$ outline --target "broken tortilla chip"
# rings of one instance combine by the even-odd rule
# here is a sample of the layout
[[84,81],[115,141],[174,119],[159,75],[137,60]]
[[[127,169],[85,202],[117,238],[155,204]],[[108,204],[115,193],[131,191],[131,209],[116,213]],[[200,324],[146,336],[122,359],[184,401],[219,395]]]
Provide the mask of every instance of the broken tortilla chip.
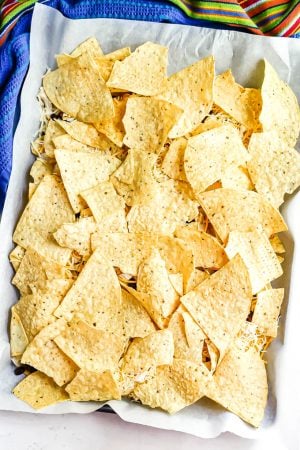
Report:
[[172,141],[168,150],[164,158],[161,168],[163,172],[171,178],[175,180],[187,181],[187,180],[184,168],[184,160],[185,150],[187,145],[187,141],[184,137],[177,139]]
[[19,356],[23,354],[28,344],[28,339],[24,328],[21,320],[18,313],[14,306],[11,311],[10,332],[10,341],[11,355],[12,357]]
[[72,401],[105,401],[114,399],[119,400],[121,399],[121,393],[116,378],[112,372],[108,370],[101,372],[95,372],[84,369],[80,369],[73,380],[66,387],[66,391],[69,395]]
[[278,319],[280,312],[281,307],[284,296],[284,289],[269,289],[262,291],[257,294],[257,298],[255,307],[252,319],[252,323],[256,324],[260,332],[269,337],[276,338],[277,334],[278,324]]

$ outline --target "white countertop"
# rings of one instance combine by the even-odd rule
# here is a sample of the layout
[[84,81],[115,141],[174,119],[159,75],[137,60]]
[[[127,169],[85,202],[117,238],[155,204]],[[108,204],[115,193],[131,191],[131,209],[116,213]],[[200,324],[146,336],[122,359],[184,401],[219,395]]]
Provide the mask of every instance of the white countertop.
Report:
[[266,441],[256,441],[243,439],[227,433],[215,439],[206,440],[181,433],[161,430],[124,422],[114,414],[96,413],[85,415],[43,415],[7,412],[0,412],[0,450],[7,450],[145,450],[199,450],[265,450],[269,448],[273,450],[298,450],[296,449],[289,449],[274,436]]

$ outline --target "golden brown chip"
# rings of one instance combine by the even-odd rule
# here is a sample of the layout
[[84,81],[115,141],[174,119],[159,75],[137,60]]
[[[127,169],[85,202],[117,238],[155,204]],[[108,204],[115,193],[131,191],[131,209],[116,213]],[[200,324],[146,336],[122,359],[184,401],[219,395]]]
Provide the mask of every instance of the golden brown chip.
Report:
[[262,231],[242,232],[235,231],[230,232],[228,242],[226,248],[226,253],[230,259],[239,254],[243,259],[249,273],[253,295],[260,291],[266,284],[281,276],[283,272],[279,262],[266,234]]
[[115,144],[121,148],[125,134],[125,129],[122,121],[125,113],[128,97],[126,95],[120,98],[113,98],[114,108],[115,113],[113,118],[107,121],[102,122],[101,124],[97,125],[97,129],[113,142]]
[[172,366],[166,366],[158,367],[155,376],[141,384],[136,384],[133,394],[133,398],[152,408],[160,408],[172,414],[197,401],[204,395],[205,388],[209,380],[209,373],[204,364],[195,364],[189,361],[174,359]]
[[186,227],[178,227],[175,232],[176,237],[182,239],[191,249],[193,253],[194,259],[194,263],[196,267],[209,268],[220,269],[228,260],[225,251],[221,244],[217,240],[217,239],[203,231],[195,231],[191,230]]
[[277,334],[278,322],[278,317],[280,313],[281,306],[284,296],[284,289],[268,289],[258,293],[255,307],[252,319],[252,323],[256,324],[260,331],[264,335],[276,338]]
[[214,63],[214,62],[214,58],[210,56],[199,61],[170,76],[167,81],[166,87],[158,97],[173,104],[182,109],[183,113],[170,132],[169,137],[173,138],[183,136],[195,129],[209,112],[211,108],[213,100]]
[[118,363],[124,349],[124,344],[121,338],[115,334],[100,330],[81,321],[73,319],[55,338],[55,342],[62,351],[81,369],[98,372],[108,370],[113,370],[117,369]]
[[258,117],[261,111],[262,101],[260,92],[258,89],[246,88],[243,87],[236,82],[232,74],[231,70],[227,70],[227,71],[217,76],[214,83],[214,102],[236,120],[247,128],[253,130],[257,130],[260,126]]
[[62,225],[58,229],[53,235],[55,239],[60,246],[69,248],[76,251],[80,255],[86,257],[91,254],[91,235],[96,229],[96,225],[95,221],[93,217],[84,217],[73,223],[66,223]]
[[147,42],[140,46],[129,56],[122,61],[116,61],[109,79],[107,82],[107,87],[130,91],[140,95],[151,96],[159,94],[162,90],[166,81],[166,76],[168,49],[160,45],[151,42]]
[[94,372],[84,369],[80,369],[73,380],[67,385],[66,390],[72,401],[105,401],[114,399],[119,400],[121,399],[121,393],[116,378],[113,373],[109,370],[102,372]]
[[170,273],[169,272],[168,277],[173,287],[177,293],[181,296],[183,295],[183,274],[181,273]]
[[224,125],[188,139],[188,143],[185,151],[184,162],[184,167],[187,178],[193,189],[196,199],[206,189],[225,175],[227,170],[242,165],[249,159],[249,155],[244,146],[237,131],[234,127],[228,125]]
[[185,138],[180,138],[172,141],[168,150],[165,156],[161,167],[163,172],[171,178],[176,180],[187,181],[184,168],[184,157],[187,141]]
[[93,187],[99,183],[104,181],[108,181],[110,174],[120,165],[120,161],[116,158],[105,152],[97,152],[93,153],[82,151],[75,152],[70,150],[59,150],[55,150],[55,157],[59,167],[64,185],[66,189],[70,202],[75,213],[80,212],[86,205],[82,198],[79,196],[80,192]]
[[43,408],[54,404],[68,400],[68,395],[63,388],[59,387],[53,380],[44,374],[40,372],[36,371],[25,378],[13,389],[13,393],[16,397],[29,404],[32,408],[37,409]]
[[242,324],[246,319],[250,311],[252,292],[248,271],[241,257],[237,255],[221,269],[212,275],[193,290],[181,298],[181,301],[212,342],[215,344],[220,353],[220,357],[223,357],[228,347],[240,329]]
[[238,231],[245,232],[254,231],[262,226],[268,236],[281,231],[286,231],[287,227],[280,213],[268,202],[260,195],[251,191],[240,191],[222,188],[203,193],[198,198],[201,205],[217,233],[224,243],[227,239],[230,231]]
[[74,221],[74,216],[65,191],[62,184],[54,176],[46,175],[41,182],[26,207],[16,227],[13,237],[14,242],[25,248],[31,247],[43,256],[50,258],[64,264],[66,263],[70,256],[70,252],[66,249],[64,249],[55,244],[50,238],[51,233],[55,232],[58,227],[64,223]]
[[270,243],[272,247],[275,252],[280,254],[285,253],[285,248],[278,235],[273,235],[275,236],[270,237]]
[[10,332],[10,342],[11,356],[13,357],[17,356],[22,355],[26,348],[28,344],[28,339],[24,328],[21,320],[18,313],[14,306],[11,311]]
[[281,80],[272,66],[265,59],[265,69],[264,78],[261,90],[262,100],[262,110],[259,119],[263,127],[263,131],[276,131],[282,140],[290,147],[294,147],[297,141],[300,129],[300,108],[296,96],[287,84]]
[[278,207],[283,203],[285,193],[292,193],[300,186],[300,155],[296,150],[288,146],[285,140],[278,136],[277,131],[273,130],[268,132],[252,134],[248,148],[251,156],[252,157],[247,166],[253,183],[257,191],[276,207]]
[[87,54],[84,54],[61,66],[57,69],[46,74],[43,79],[43,85],[46,95],[57,108],[67,114],[83,122],[91,123],[95,125],[114,116],[113,102],[111,94],[100,74],[98,73]]
[[58,386],[62,386],[73,379],[78,369],[76,365],[61,351],[55,343],[54,340],[62,331],[67,325],[63,319],[60,319],[55,322],[42,329],[35,337],[28,346],[23,354],[21,362],[29,365],[44,373],[53,379]]
[[187,286],[186,292],[188,292],[194,289],[195,288],[207,278],[209,277],[209,274],[206,272],[199,269],[194,269],[194,270],[189,279]]
[[130,148],[134,148],[148,152],[159,153],[161,150],[167,138],[168,133],[181,114],[181,110],[176,106],[163,100],[152,97],[143,97],[131,96],[127,101],[126,110],[123,119],[125,130],[124,144]]

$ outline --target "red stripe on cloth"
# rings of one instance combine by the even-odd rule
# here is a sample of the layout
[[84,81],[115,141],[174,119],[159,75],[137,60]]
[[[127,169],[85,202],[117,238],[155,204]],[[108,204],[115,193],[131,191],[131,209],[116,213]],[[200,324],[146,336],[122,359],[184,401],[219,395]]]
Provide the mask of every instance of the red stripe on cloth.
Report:
[[271,33],[276,35],[280,35],[280,32],[286,28],[291,21],[294,22],[295,18],[299,21],[300,15],[300,4],[298,3],[293,10],[289,12],[283,21],[275,27],[270,30],[264,34],[268,34]]

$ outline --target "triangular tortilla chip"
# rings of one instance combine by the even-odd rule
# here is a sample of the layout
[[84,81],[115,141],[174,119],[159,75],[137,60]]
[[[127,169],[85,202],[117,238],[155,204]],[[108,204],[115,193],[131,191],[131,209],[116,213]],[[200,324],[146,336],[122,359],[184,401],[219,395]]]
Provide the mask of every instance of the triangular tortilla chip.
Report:
[[47,125],[47,126],[44,137],[44,147],[46,155],[50,158],[54,158],[54,151],[55,147],[54,144],[53,139],[60,136],[64,134],[64,129],[62,128],[61,127],[57,121],[50,119]]
[[201,194],[198,199],[201,205],[217,233],[224,243],[227,239],[230,231],[239,231],[244,232],[253,231],[262,226],[268,236],[281,231],[286,231],[287,227],[280,213],[268,202],[260,195],[251,191],[240,191],[222,188]]
[[122,121],[126,110],[127,101],[129,97],[125,95],[125,96],[118,98],[113,99],[114,106],[114,110],[115,114],[113,118],[108,121],[105,121],[98,125],[97,124],[97,129],[102,133],[115,144],[120,147],[122,147],[123,141],[125,134],[125,129]]
[[76,251],[80,255],[84,257],[88,257],[91,253],[91,234],[96,231],[96,223],[93,217],[84,217],[73,223],[66,223],[59,227],[57,231],[53,235],[55,239],[60,246],[69,248]]
[[55,150],[55,157],[58,164],[65,187],[71,204],[75,213],[77,213],[86,206],[85,202],[79,196],[80,192],[95,186],[99,183],[104,181],[108,181],[110,174],[120,165],[120,161],[106,152],[89,153],[84,151],[75,152],[70,150]]
[[53,380],[44,374],[40,372],[36,371],[25,378],[13,389],[13,393],[16,397],[29,404],[33,409],[39,409],[61,402],[68,400],[68,395],[63,388],[57,386]]
[[60,319],[55,322],[42,329],[35,337],[28,346],[23,354],[21,362],[23,364],[27,364],[46,374],[47,376],[52,377],[55,382],[58,386],[62,386],[73,379],[78,369],[76,365],[58,348],[53,339],[60,334],[67,325],[63,319]]
[[173,138],[183,136],[195,129],[209,112],[211,108],[213,100],[214,63],[214,62],[214,58],[210,56],[195,63],[172,75],[168,78],[166,87],[158,97],[173,104],[182,109],[183,113],[170,132],[169,137]]
[[151,379],[141,384],[137,384],[133,392],[133,398],[152,408],[160,408],[172,414],[197,401],[204,395],[205,388],[209,380],[209,373],[204,364],[195,364],[189,361],[174,359],[172,366],[163,366],[158,368],[155,376]]
[[151,333],[155,331],[155,326],[147,312],[141,304],[133,295],[126,291],[127,290],[122,289],[121,318],[123,331],[128,339],[136,337],[144,337]]
[[18,245],[10,252],[9,257],[9,259],[15,271],[17,271],[25,254],[26,250],[22,247]]
[[51,233],[55,232],[58,227],[66,222],[73,222],[75,218],[63,186],[56,177],[50,175],[46,175],[41,182],[26,207],[16,227],[13,237],[14,242],[25,248],[31,247],[44,256],[65,264],[68,260],[70,256],[70,252],[66,249],[61,248],[50,239]]
[[217,76],[214,83],[214,92],[213,94],[215,103],[236,120],[247,128],[256,131],[260,126],[258,118],[261,111],[262,101],[260,92],[258,89],[246,88],[243,87],[236,82],[230,69]]
[[189,138],[184,157],[184,167],[187,179],[191,185],[196,197],[211,185],[222,178],[228,169],[242,165],[249,159],[249,155],[244,146],[236,129],[228,125],[225,125]]
[[300,108],[296,96],[287,84],[279,78],[277,73],[267,60],[265,60],[265,71],[264,78],[261,90],[262,100],[262,110],[259,119],[263,127],[263,131],[269,131],[273,130],[277,132],[281,139],[287,146],[294,147],[297,141],[300,129]]
[[253,295],[260,291],[268,283],[281,276],[283,272],[281,266],[273,249],[265,233],[260,231],[244,232],[232,231],[234,232],[230,232],[228,242],[226,248],[226,253],[230,259],[239,254],[243,259],[249,273]]
[[72,54],[60,54],[56,55],[56,59],[58,67],[83,54],[87,52],[92,59],[102,57],[103,53],[101,48],[96,38],[94,37],[90,37],[75,48],[71,53]]
[[206,272],[199,269],[194,269],[194,270],[189,279],[187,286],[186,292],[188,292],[194,289],[195,288],[207,278],[209,277],[209,274]]
[[122,61],[116,61],[109,79],[107,82],[107,87],[114,88],[130,91],[141,95],[150,96],[156,95],[160,93],[165,85],[166,79],[168,49],[160,45],[151,42],[147,42],[140,46],[129,56]]
[[131,96],[127,101],[126,110],[123,119],[125,130],[124,144],[130,148],[136,148],[140,150],[156,153],[159,153],[164,145],[170,130],[176,122],[181,114],[181,109],[174,105],[165,101],[152,97],[143,97]]
[[180,138],[172,141],[168,150],[164,158],[161,168],[163,172],[171,178],[176,180],[187,181],[184,168],[184,157],[185,151],[187,144],[187,140],[184,138]]
[[287,145],[285,140],[278,136],[277,130],[267,132],[261,133],[254,133],[251,137],[248,149],[252,158],[247,165],[253,183],[257,191],[276,207],[278,207],[283,203],[285,193],[293,193],[300,185],[300,153]]
[[15,308],[16,307],[12,307],[11,313],[10,330],[10,341],[11,355],[12,357],[22,355],[26,348],[28,344],[28,338],[21,320],[19,315]]
[[54,137],[53,142],[55,149],[60,149],[81,152],[81,151],[93,153],[98,152],[100,151],[97,148],[89,146],[80,142],[79,141],[74,139],[68,134],[64,134],[55,138]]
[[248,169],[242,166],[233,166],[226,170],[226,171],[222,176],[221,181],[222,187],[225,188],[240,190],[253,190],[254,187],[249,174]]
[[268,289],[258,293],[255,307],[252,319],[252,323],[256,324],[260,332],[269,337],[276,338],[277,334],[278,322],[278,317],[280,313],[281,306],[284,296],[284,289]]
[[248,271],[241,257],[237,255],[221,269],[212,275],[193,290],[181,298],[181,301],[212,342],[216,345],[222,358],[231,342],[241,328],[241,324],[245,321],[250,311],[252,295],[251,286]]
[[69,395],[72,401],[105,401],[114,399],[119,400],[121,399],[121,395],[116,378],[113,373],[109,370],[102,372],[94,372],[84,369],[80,369],[73,380],[66,387],[66,391]]

